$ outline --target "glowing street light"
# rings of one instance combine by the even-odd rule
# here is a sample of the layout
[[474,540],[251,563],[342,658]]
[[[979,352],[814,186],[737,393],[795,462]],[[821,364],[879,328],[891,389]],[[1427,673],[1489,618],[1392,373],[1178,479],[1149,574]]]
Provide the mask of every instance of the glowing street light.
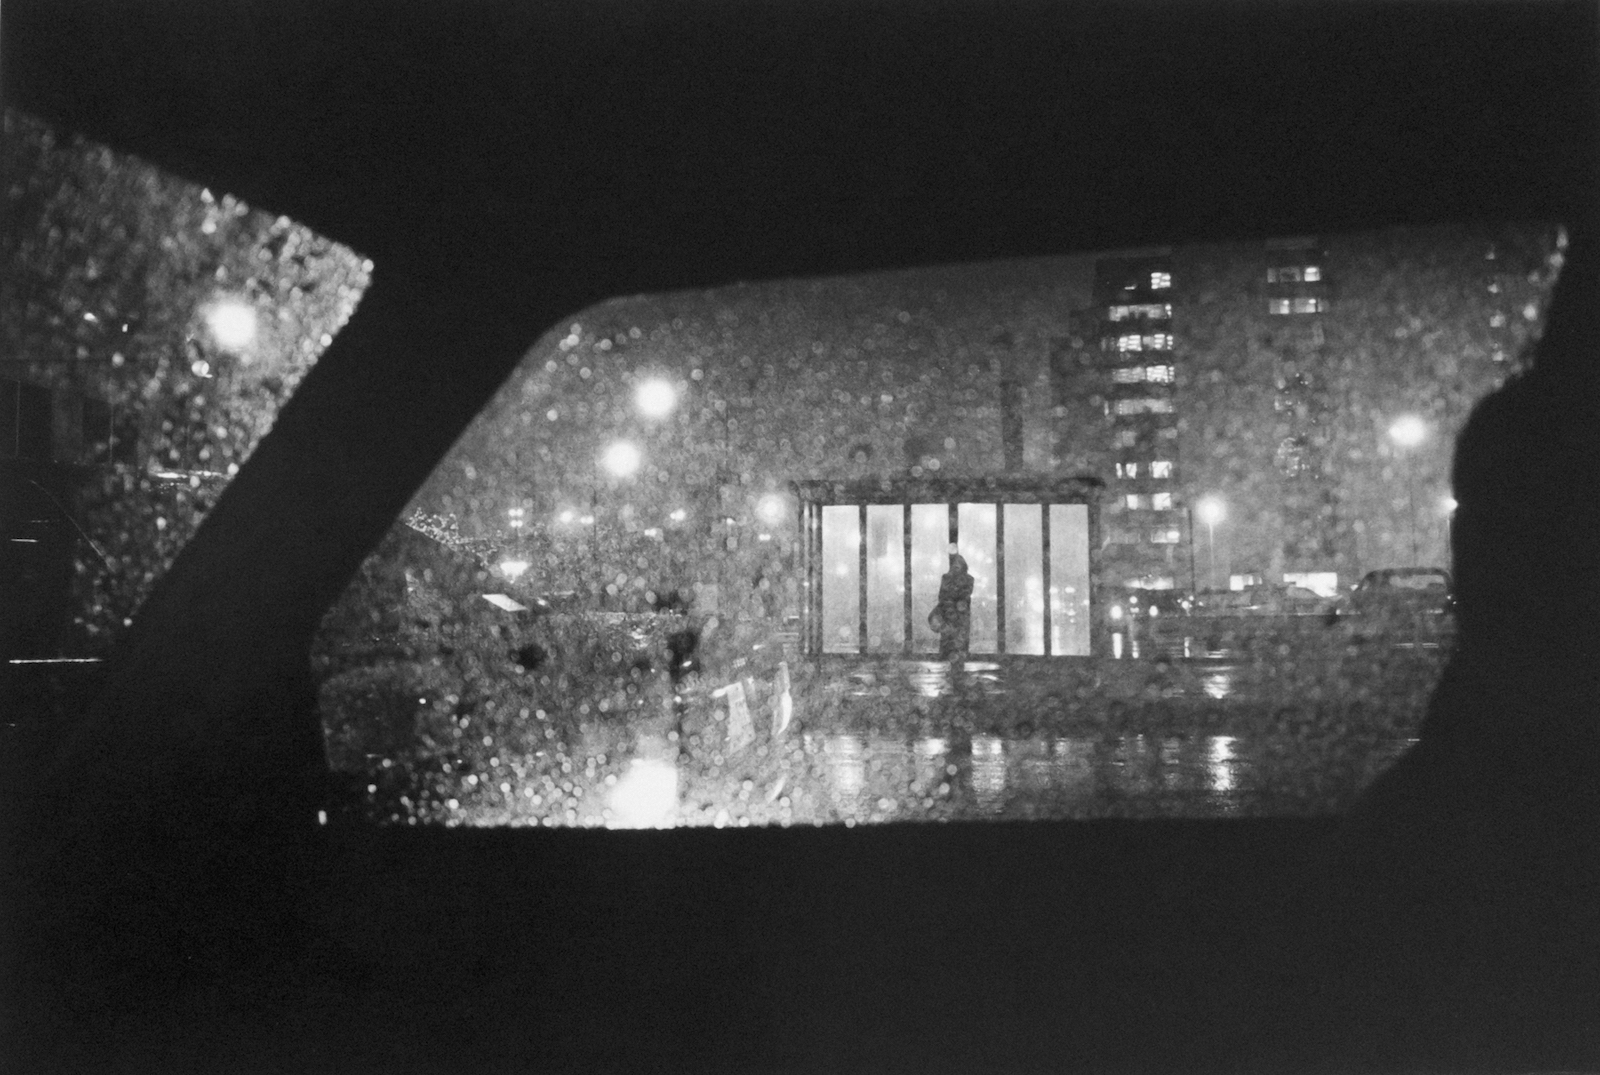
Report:
[[1420,417],[1413,415],[1405,415],[1396,419],[1389,428],[1389,435],[1399,447],[1410,448],[1418,445],[1427,437],[1427,426]]
[[[1415,448],[1426,439],[1428,430],[1425,422],[1417,415],[1402,415],[1389,426],[1388,435],[1400,449]],[[1420,545],[1416,496],[1416,466],[1414,458],[1408,458],[1406,466],[1412,542],[1412,561],[1414,565],[1420,563]]]
[[619,478],[629,477],[638,471],[642,463],[642,452],[634,445],[625,441],[615,443],[608,447],[603,456],[603,464],[608,472]]
[[204,315],[207,326],[217,345],[223,349],[232,352],[242,351],[254,341],[257,330],[257,316],[253,306],[239,298],[224,298],[216,301],[207,308]]
[[787,506],[785,500],[780,494],[772,493],[762,498],[757,507],[757,513],[762,520],[770,524],[777,524],[783,520]]
[[671,383],[661,378],[651,378],[640,383],[635,390],[635,403],[640,413],[650,418],[662,418],[671,413],[677,403],[677,392]]
[[[1210,589],[1217,589],[1217,577],[1215,539],[1215,526],[1226,517],[1226,508],[1224,502],[1215,496],[1208,496],[1201,499],[1196,506],[1201,521],[1206,523],[1208,534],[1209,574]],[[1191,543],[1192,541],[1192,523],[1191,525]]]

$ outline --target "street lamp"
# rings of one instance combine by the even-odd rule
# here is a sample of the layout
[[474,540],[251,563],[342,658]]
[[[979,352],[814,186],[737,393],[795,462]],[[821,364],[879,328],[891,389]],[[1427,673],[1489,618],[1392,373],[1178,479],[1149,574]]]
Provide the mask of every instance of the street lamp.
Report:
[[636,473],[642,464],[642,454],[636,446],[626,441],[620,441],[608,446],[601,460],[607,471],[617,478],[626,478]]
[[1196,506],[1201,520],[1206,524],[1208,531],[1209,577],[1211,589],[1217,589],[1215,543],[1215,526],[1226,517],[1226,509],[1224,503],[1216,496],[1209,496],[1201,499]]
[[[617,441],[609,445],[598,460],[604,470],[616,479],[627,479],[639,471],[643,462],[643,454],[637,446],[627,441]],[[599,483],[597,478],[591,486],[591,512],[578,521],[592,525],[590,537],[591,558],[597,577],[601,566],[599,549],[600,533],[598,501]],[[600,600],[604,602],[605,588],[599,590]]]
[[[1411,449],[1421,444],[1427,435],[1427,426],[1421,418],[1415,415],[1403,415],[1392,423],[1388,431],[1390,437],[1399,449]],[[1415,458],[1408,457],[1406,466],[1412,542],[1412,565],[1420,564],[1420,546],[1416,497]]]
[[237,352],[244,350],[254,341],[257,329],[256,313],[254,307],[244,300],[234,297],[225,297],[217,300],[210,304],[204,315],[207,326],[216,344],[226,351]]
[[661,378],[650,378],[639,383],[635,391],[635,404],[640,413],[649,418],[660,419],[671,413],[677,403],[677,392],[671,383]]
[[508,519],[513,533],[512,549],[499,565],[502,572],[508,579],[514,582],[529,568],[530,564],[521,551],[521,531],[526,519],[526,512],[524,508],[516,507],[507,510]]

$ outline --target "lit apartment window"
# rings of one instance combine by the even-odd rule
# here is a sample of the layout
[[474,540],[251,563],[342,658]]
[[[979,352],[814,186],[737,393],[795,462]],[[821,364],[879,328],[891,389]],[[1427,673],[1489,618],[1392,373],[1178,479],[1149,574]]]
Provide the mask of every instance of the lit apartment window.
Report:
[[1180,531],[1176,528],[1157,528],[1150,531],[1149,539],[1152,544],[1178,544],[1180,540]]
[[1143,348],[1147,350],[1171,350],[1173,346],[1173,334],[1160,333],[1143,336]]
[[1171,383],[1174,378],[1174,367],[1170,365],[1154,365],[1143,368],[1143,380],[1154,383]]
[[1140,351],[1142,347],[1141,337],[1137,334],[1129,334],[1118,337],[1116,345],[1118,350],[1123,352],[1132,351]]
[[1112,370],[1112,378],[1114,383],[1123,384],[1139,383],[1145,381],[1145,369],[1141,367],[1123,367]]
[[1138,435],[1136,430],[1121,430],[1116,433],[1115,441],[1116,447],[1128,448],[1135,447],[1138,442]]
[[1287,315],[1291,313],[1291,301],[1286,298],[1272,298],[1268,300],[1268,313],[1271,315]]
[[1158,492],[1151,495],[1151,507],[1155,510],[1171,510],[1173,507],[1173,495],[1169,492]]
[[1302,276],[1300,267],[1286,266],[1284,267],[1269,267],[1267,271],[1267,283],[1297,283],[1301,281]]
[[1141,510],[1151,508],[1150,497],[1143,494],[1127,494],[1125,497],[1125,507],[1131,510]]
[[1117,477],[1130,479],[1138,477],[1138,469],[1139,465],[1136,461],[1126,463],[1116,463],[1116,470]]
[[1297,297],[1292,300],[1292,308],[1294,313],[1316,313],[1325,312],[1327,305],[1325,301],[1319,298],[1311,297]]
[[1320,267],[1315,265],[1309,265],[1304,268],[1303,275],[1304,282],[1320,282]]
[[1167,272],[1152,272],[1150,276],[1150,285],[1152,290],[1157,290],[1166,289],[1171,287],[1171,274]]
[[1114,322],[1137,318],[1160,319],[1170,319],[1172,315],[1172,304],[1155,303],[1151,304],[1130,304],[1109,306],[1109,319]]
[[1171,413],[1173,409],[1173,401],[1169,399],[1153,398],[1118,399],[1115,403],[1115,413],[1120,416],[1125,416],[1152,413]]
[[1155,460],[1150,465],[1150,477],[1158,479],[1171,479],[1173,475],[1173,465],[1172,461],[1166,460]]
[[[1163,439],[1175,440],[1178,436],[1178,429],[1175,427],[1165,427],[1157,430],[1157,437]],[[1170,400],[1168,404],[1167,410],[1171,411]]]

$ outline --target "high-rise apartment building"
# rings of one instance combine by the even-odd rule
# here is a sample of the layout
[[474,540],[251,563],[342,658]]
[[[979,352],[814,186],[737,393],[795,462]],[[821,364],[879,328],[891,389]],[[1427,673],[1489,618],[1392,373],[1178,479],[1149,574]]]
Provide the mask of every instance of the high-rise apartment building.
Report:
[[[1175,330],[1173,260],[1168,250],[1099,258],[1094,266],[1093,307],[1074,316],[1067,352],[1058,354],[1057,366],[1075,367],[1075,375],[1058,381],[1058,389],[1098,403],[1100,429],[1091,436],[1104,441],[1101,470],[1107,483],[1101,565],[1101,585],[1164,588],[1188,584],[1187,538],[1188,514],[1180,492],[1178,350]],[[1073,439],[1081,441],[1083,431],[1073,431]]]

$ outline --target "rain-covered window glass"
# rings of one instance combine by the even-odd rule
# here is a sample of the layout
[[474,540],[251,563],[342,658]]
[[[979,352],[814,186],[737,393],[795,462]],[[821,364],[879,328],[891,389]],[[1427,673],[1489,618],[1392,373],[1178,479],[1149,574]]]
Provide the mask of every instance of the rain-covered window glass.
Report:
[[[1340,809],[1416,735],[1422,704],[1452,643],[1449,468],[1454,439],[1475,402],[1519,370],[1560,262],[1560,227],[1537,223],[1466,225],[1046,259],[615,299],[573,314],[549,332],[415,498],[322,626],[313,655],[341,816],[401,824],[722,825],[1166,814],[1256,816]],[[357,305],[373,266],[304,227],[6,112],[7,227],[0,236],[0,576],[7,662],[102,656]]]
[[1089,510],[1087,506],[1054,504],[1048,508],[1049,543],[1051,652],[1058,655],[1085,656],[1090,655],[1091,586],[1089,544]]
[[1006,504],[1003,508],[1004,535],[1005,627],[1005,648],[1009,653],[1042,655],[1045,651],[1045,584],[1043,550],[1044,506],[1036,504]]
[[822,546],[826,553],[820,568],[822,576],[822,621],[826,649],[836,652],[856,652],[860,646],[859,634],[861,606],[860,540],[861,536],[860,511],[857,507],[835,505],[822,508]]
[[949,510],[946,504],[913,504],[910,509],[911,531],[911,594],[913,611],[911,625],[914,652],[925,654],[938,651],[939,634],[930,623],[926,613],[918,615],[916,610],[931,610],[937,603],[942,578],[948,567],[949,527]]
[[965,560],[973,579],[970,601],[970,645],[972,653],[994,653],[998,644],[997,574],[998,562],[996,506],[991,503],[961,503],[957,510],[957,551]]
[[900,505],[870,505],[866,508],[868,572],[867,576],[868,644],[872,650],[901,650],[906,637],[906,625],[903,610],[907,590],[905,576],[904,513]]
[[0,589],[0,661],[95,661],[103,658],[136,609],[268,429],[283,404],[353,311],[372,271],[369,262],[307,229],[83,139],[64,136],[37,119],[7,109],[3,121],[6,227],[0,231]]
[[[554,326],[429,480],[325,622],[313,655],[342,816],[397,823],[587,825],[772,824],[1160,813],[1242,817],[1339,809],[1410,740],[1453,632],[1449,598],[1450,449],[1473,403],[1519,369],[1559,263],[1560,229],[1535,223],[1321,237],[1290,252],[1250,242],[615,298]],[[101,655],[354,308],[371,266],[298,225],[8,114],[8,208],[0,408],[4,572],[29,627],[6,635],[11,654]],[[1262,273],[1289,264],[1302,272],[1277,301],[1318,318],[1269,318],[1262,309]],[[1339,304],[1293,289],[1339,280]],[[1119,349],[1161,350],[1130,367]],[[1183,789],[1157,801],[1144,785]]]

